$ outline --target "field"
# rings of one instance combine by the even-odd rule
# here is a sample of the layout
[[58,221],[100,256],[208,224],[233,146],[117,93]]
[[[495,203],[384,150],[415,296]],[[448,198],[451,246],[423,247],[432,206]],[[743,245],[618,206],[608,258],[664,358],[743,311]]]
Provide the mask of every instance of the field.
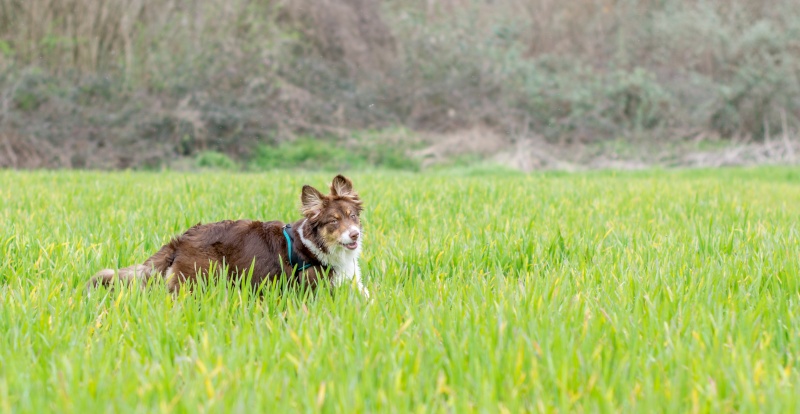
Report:
[[723,170],[515,174],[485,170],[408,173],[373,172],[350,175],[365,201],[366,240],[362,268],[375,302],[367,303],[353,291],[312,296],[272,289],[260,300],[226,285],[211,284],[193,295],[169,296],[162,284],[147,292],[123,289],[86,296],[82,285],[97,269],[140,262],[174,234],[195,223],[231,218],[296,219],[301,184],[323,187],[333,174],[276,172],[263,174],[144,172],[0,172],[0,412],[490,412],[668,411],[673,412],[797,412],[800,408],[800,170],[785,168]]

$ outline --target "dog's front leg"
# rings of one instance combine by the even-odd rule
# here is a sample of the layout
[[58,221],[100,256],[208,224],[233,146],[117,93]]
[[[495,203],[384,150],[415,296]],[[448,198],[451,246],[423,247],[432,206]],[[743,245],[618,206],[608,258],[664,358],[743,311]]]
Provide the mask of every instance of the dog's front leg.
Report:
[[356,282],[357,287],[359,291],[366,299],[370,299],[370,295],[368,291],[362,282],[360,267],[358,262],[356,262],[355,269],[355,273],[354,277]]

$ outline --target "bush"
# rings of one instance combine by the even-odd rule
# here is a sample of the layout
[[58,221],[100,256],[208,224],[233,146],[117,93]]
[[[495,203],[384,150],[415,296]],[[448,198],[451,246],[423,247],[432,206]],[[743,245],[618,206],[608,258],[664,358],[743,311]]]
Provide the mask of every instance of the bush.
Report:
[[[290,154],[289,167],[327,163],[325,168],[358,168],[371,165],[417,168],[404,154],[409,144],[383,146],[364,141],[356,145],[350,142],[356,131],[402,128],[417,132],[446,133],[484,127],[513,141],[539,136],[561,143],[640,137],[658,139],[687,133],[760,138],[772,133],[796,131],[800,126],[800,67],[796,39],[800,38],[800,11],[795,0],[628,1],[607,3],[594,1],[460,0],[417,1],[313,0],[210,0],[190,9],[167,0],[143,2],[108,0],[106,8],[93,1],[0,0],[0,95],[9,98],[0,115],[0,130],[51,144],[64,152],[60,167],[133,168],[179,157],[193,158],[200,150],[218,151],[235,159],[281,165],[284,155],[265,155],[277,148]],[[34,20],[37,27],[20,26]]]
[[269,146],[263,145],[258,148],[250,163],[251,168],[260,170],[281,169],[301,169],[339,171],[375,167],[402,170],[419,170],[419,163],[406,155],[401,147],[389,143],[370,140],[369,137],[374,137],[375,133],[366,133],[361,137],[357,137],[349,146],[329,140],[322,140],[309,137],[304,137],[292,142],[284,142],[276,146]]
[[263,170],[280,169],[344,170],[356,167],[362,167],[367,163],[364,159],[328,141],[320,141],[309,138],[302,138],[292,142],[284,142],[277,146],[260,146],[256,152],[251,162],[252,167]]
[[206,168],[224,170],[234,170],[239,169],[239,165],[232,159],[228,156],[222,153],[214,151],[203,151],[196,156],[195,161],[195,165],[199,168]]

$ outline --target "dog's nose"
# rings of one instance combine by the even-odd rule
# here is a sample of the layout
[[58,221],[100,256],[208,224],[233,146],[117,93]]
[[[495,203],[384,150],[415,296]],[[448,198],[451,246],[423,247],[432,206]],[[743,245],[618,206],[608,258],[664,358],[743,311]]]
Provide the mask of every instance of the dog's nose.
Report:
[[354,230],[352,231],[351,231],[349,235],[351,239],[351,240],[355,241],[359,239],[360,233],[359,231]]

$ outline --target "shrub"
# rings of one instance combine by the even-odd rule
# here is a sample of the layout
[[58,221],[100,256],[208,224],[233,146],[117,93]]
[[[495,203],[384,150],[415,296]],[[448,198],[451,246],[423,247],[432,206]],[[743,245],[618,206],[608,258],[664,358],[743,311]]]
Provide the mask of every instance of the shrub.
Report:
[[214,151],[203,151],[198,154],[195,159],[195,165],[199,168],[206,168],[224,170],[235,170],[239,168],[239,165],[232,159],[228,156],[222,153]]
[[302,169],[341,170],[356,167],[361,167],[365,165],[364,159],[329,141],[311,139],[306,137],[292,142],[284,142],[277,146],[269,146],[263,145],[258,148],[251,162],[251,166],[257,169],[267,170],[276,169]]
[[[599,2],[595,1],[459,0],[417,1],[313,0],[213,0],[186,7],[171,0],[94,2],[87,0],[0,0],[0,96],[9,97],[0,114],[0,130],[47,141],[67,153],[92,154],[73,166],[112,168],[153,164],[155,158],[193,157],[201,150],[219,151],[236,159],[284,162],[267,153],[293,140],[291,166],[316,165],[316,160],[338,159],[339,166],[390,165],[400,168],[416,168],[403,153],[409,144],[366,148],[349,142],[354,131],[403,128],[417,132],[447,132],[486,127],[514,141],[540,135],[554,142],[586,142],[635,137],[663,138],[687,133],[756,137],[797,130],[800,125],[800,60],[797,56],[800,12],[795,0],[760,2],[744,0]],[[38,25],[21,27],[32,20]]]
[[373,133],[366,133],[361,136],[356,136],[352,143],[346,145],[330,140],[322,140],[309,137],[304,137],[291,142],[284,142],[276,146],[263,145],[258,148],[250,163],[251,168],[262,170],[279,169],[301,169],[337,171],[375,167],[402,170],[416,170],[420,168],[418,162],[409,157],[402,148],[403,143],[395,144],[368,139],[377,135]]

